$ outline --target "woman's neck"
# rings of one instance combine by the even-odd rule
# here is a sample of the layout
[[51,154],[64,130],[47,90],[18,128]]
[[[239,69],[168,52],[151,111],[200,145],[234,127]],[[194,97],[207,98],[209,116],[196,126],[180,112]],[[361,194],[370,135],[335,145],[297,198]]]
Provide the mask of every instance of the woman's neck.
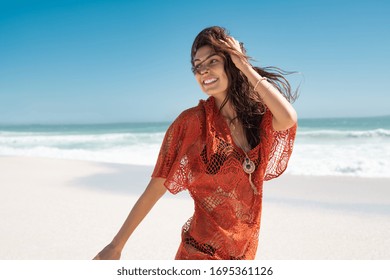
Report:
[[[237,116],[236,112],[234,108],[229,100],[225,103],[224,104],[224,100],[221,100],[217,98],[215,98],[215,103],[217,107],[220,111],[221,115],[229,121],[230,121],[236,118]],[[221,108],[222,104],[224,106]]]

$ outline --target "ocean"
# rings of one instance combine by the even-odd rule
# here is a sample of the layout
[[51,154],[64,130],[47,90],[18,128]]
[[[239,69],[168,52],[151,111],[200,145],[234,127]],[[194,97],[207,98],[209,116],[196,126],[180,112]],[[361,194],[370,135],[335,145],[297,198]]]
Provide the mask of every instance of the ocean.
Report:
[[[131,123],[75,125],[0,125],[0,156],[27,156],[82,160],[152,166],[155,164],[164,135],[170,123]],[[390,178],[390,116],[384,117],[354,118],[314,119],[300,119],[294,150],[286,173],[292,174],[320,176],[325,175],[370,177],[379,178]]]

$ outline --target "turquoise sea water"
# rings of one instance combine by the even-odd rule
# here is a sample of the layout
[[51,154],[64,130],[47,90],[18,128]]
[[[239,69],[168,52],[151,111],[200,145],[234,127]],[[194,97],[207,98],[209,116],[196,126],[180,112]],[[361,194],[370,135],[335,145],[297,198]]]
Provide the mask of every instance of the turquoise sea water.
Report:
[[[160,146],[169,123],[118,123],[114,124],[54,125],[0,125],[0,155],[36,156],[43,157],[88,160],[96,161],[145,165],[154,165]],[[292,174],[315,175],[332,175],[374,177],[390,177],[390,116],[385,117],[316,119],[299,119],[299,127],[293,154],[286,172]]]

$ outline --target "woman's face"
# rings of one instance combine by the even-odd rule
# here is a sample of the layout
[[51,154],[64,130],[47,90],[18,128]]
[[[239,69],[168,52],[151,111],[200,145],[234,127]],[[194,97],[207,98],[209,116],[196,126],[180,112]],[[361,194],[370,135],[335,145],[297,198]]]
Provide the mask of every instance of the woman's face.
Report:
[[223,58],[215,53],[215,51],[209,46],[204,46],[199,48],[194,57],[193,62],[193,68],[195,77],[201,88],[207,95],[213,96],[218,99],[222,101],[226,96],[228,88],[228,78],[224,69],[224,65],[225,63]]

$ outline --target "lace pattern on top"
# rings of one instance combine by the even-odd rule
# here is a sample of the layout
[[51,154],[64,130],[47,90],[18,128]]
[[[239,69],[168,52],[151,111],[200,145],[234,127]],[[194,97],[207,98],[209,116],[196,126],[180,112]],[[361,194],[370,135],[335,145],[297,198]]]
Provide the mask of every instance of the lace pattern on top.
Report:
[[295,126],[285,131],[275,132],[272,127],[272,114],[268,109],[264,115],[260,125],[260,143],[247,153],[249,157],[255,164],[256,168],[252,176],[252,180],[260,194],[255,196],[249,182],[248,175],[243,171],[242,164],[246,154],[234,144],[228,126],[216,107],[214,98],[210,97],[207,101],[200,101],[199,105],[182,112],[167,130],[152,177],[166,178],[165,185],[168,190],[174,194],[186,189],[190,192],[195,204],[195,211],[193,217],[183,226],[182,239],[176,258],[181,259],[253,259],[256,253],[260,223],[262,199],[262,185],[264,180],[269,180],[278,176],[285,170],[292,151],[296,130]]

